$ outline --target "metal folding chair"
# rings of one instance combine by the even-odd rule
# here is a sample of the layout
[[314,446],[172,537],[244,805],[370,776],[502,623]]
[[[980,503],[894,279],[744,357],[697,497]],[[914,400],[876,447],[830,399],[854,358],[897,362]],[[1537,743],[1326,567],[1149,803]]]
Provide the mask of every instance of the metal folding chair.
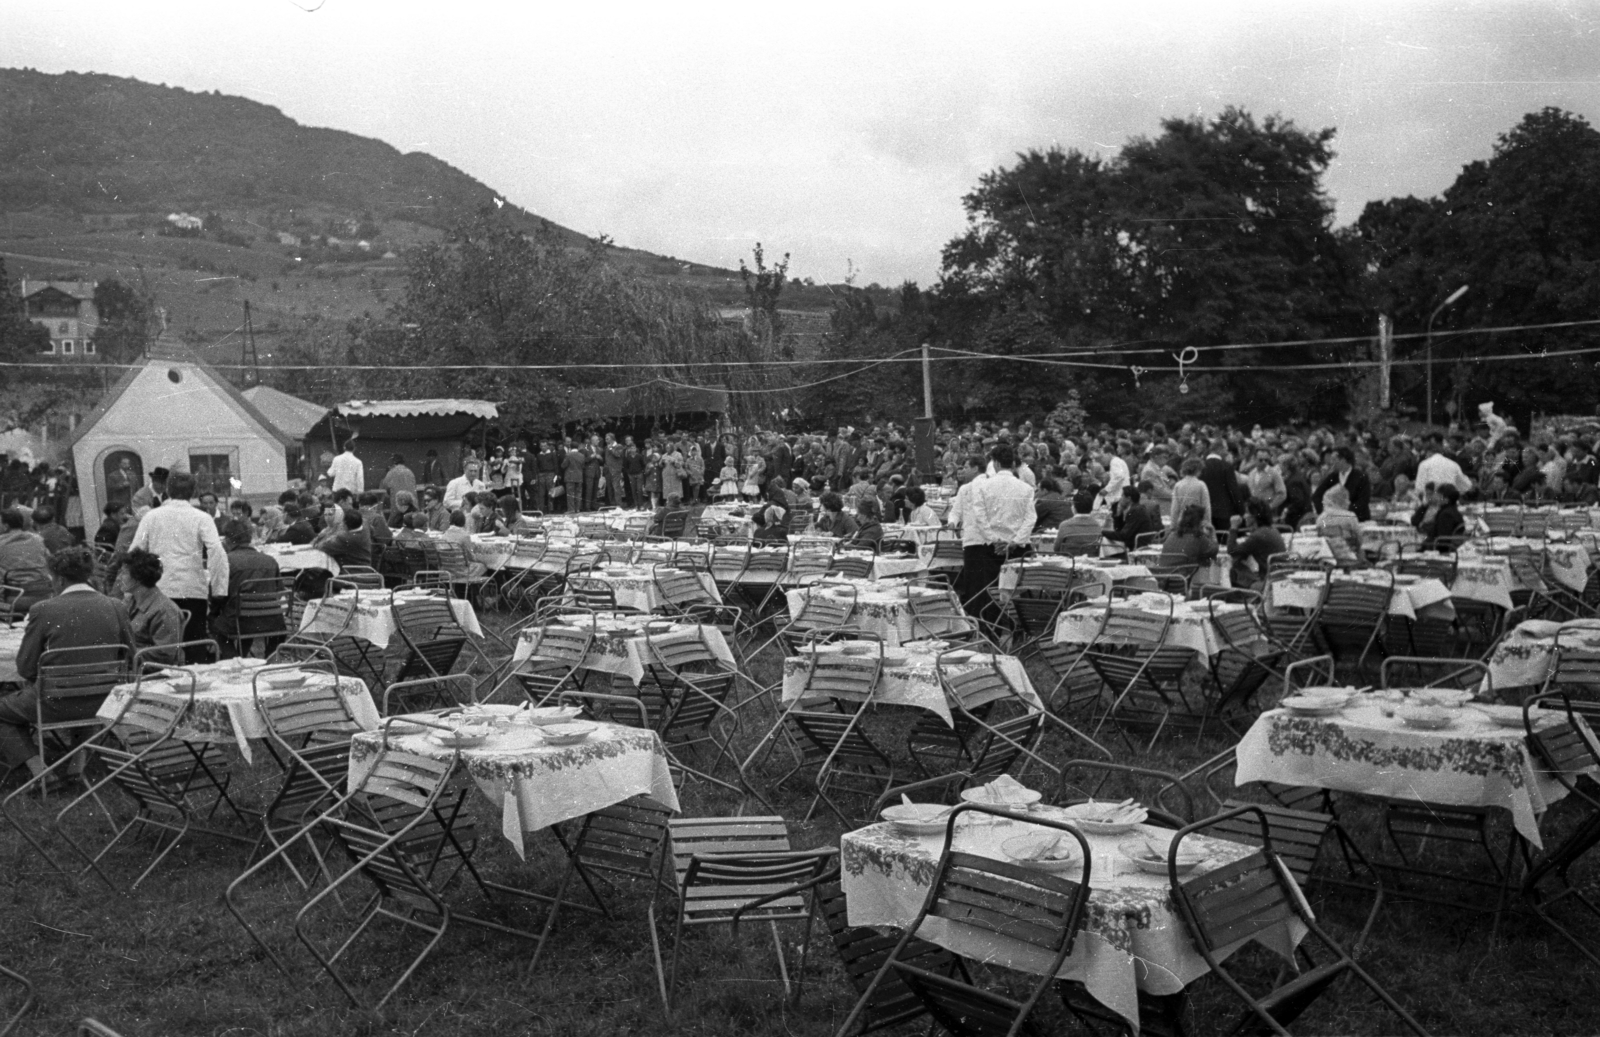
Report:
[[235,628],[229,636],[237,656],[247,656],[246,644],[253,646],[258,639],[267,643],[263,655],[269,655],[276,645],[295,632],[289,621],[294,602],[294,579],[290,577],[274,577],[245,581],[241,586]]
[[32,1008],[35,1002],[35,986],[28,977],[0,963],[0,976],[22,987],[22,1001],[0,1025],[0,1037],[5,1037],[13,1031],[17,1024]]
[[1375,582],[1341,579],[1331,580],[1317,618],[1317,632],[1330,652],[1340,663],[1353,661],[1357,671],[1363,667],[1369,654],[1376,650],[1380,657],[1389,654],[1383,637],[1394,590],[1393,574],[1375,569]]
[[583,622],[585,616],[577,616],[572,624],[545,622],[535,628],[538,632],[531,647],[531,654],[523,661],[511,667],[507,673],[491,690],[485,699],[492,699],[503,685],[514,679],[534,706],[542,705],[563,691],[579,689],[583,683],[583,665],[593,645],[594,631],[592,623]]
[[403,682],[450,675],[471,640],[455,618],[449,598],[431,595],[425,598],[398,600],[394,606],[396,625],[405,649],[405,656],[394,679]]
[[1528,742],[1545,773],[1555,778],[1569,793],[1567,801],[1580,806],[1584,813],[1558,843],[1543,850],[1530,865],[1522,881],[1522,896],[1534,913],[1593,963],[1600,967],[1600,955],[1579,937],[1572,922],[1574,905],[1587,911],[1592,918],[1600,920],[1600,904],[1584,890],[1585,883],[1575,882],[1570,870],[1600,842],[1600,797],[1596,793],[1593,775],[1600,766],[1600,746],[1588,724],[1594,713],[1580,711],[1567,693],[1557,689],[1528,697],[1523,706]]

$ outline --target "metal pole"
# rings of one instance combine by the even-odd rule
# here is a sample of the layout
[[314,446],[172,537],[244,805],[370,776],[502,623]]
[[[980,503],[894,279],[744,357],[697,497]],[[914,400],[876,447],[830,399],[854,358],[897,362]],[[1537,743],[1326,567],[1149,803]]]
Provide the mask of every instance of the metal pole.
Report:
[[1434,383],[1433,348],[1433,322],[1438,312],[1437,308],[1430,316],[1427,327],[1426,342],[1426,420],[1429,427],[1433,427]]
[[924,402],[924,417],[931,420],[934,416],[929,345],[925,341],[921,346],[922,371]]

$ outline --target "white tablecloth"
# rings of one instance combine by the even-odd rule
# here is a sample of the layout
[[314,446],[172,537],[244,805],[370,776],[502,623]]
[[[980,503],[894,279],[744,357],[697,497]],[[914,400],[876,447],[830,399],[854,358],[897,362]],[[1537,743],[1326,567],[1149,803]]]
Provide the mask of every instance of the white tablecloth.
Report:
[[[427,594],[407,594],[397,595],[387,591],[361,591],[359,597],[346,593],[323,599],[312,599],[306,603],[299,629],[304,632],[330,634],[338,632],[343,627],[346,614],[355,613],[343,633],[366,640],[379,647],[386,647],[399,630],[393,607],[395,601],[415,600]],[[482,636],[482,629],[471,603],[463,599],[451,598],[450,605],[457,622],[466,632],[474,636]]]
[[[658,621],[660,617],[640,617],[634,620],[624,617],[604,617],[597,622],[597,633],[581,667],[591,671],[626,676],[635,686],[640,683],[652,658],[643,628],[646,620]],[[522,630],[513,649],[513,665],[520,665],[533,655],[542,631],[542,627],[534,626]],[[736,665],[734,657],[721,632],[714,626],[699,627],[706,643],[715,656],[730,665]],[[671,632],[683,632],[697,629],[694,624],[676,624],[671,627]]]
[[1488,661],[1489,679],[1497,693],[1507,688],[1542,685],[1548,676],[1549,667],[1554,658],[1558,638],[1562,645],[1588,652],[1600,652],[1600,619],[1580,619],[1561,623],[1537,620],[1521,623],[1497,644]]
[[[1404,575],[1396,576],[1388,611],[1390,615],[1414,619],[1430,608],[1435,615],[1454,615],[1454,606],[1450,603],[1451,591],[1438,579]],[[1320,601],[1325,578],[1322,572],[1296,572],[1275,578],[1268,586],[1268,606],[1275,609],[1283,608],[1314,609]],[[1332,573],[1332,582],[1386,583],[1389,578],[1389,573],[1376,570],[1356,570]]]
[[1458,549],[1458,557],[1472,558],[1507,554],[1512,547],[1523,546],[1532,550],[1535,567],[1539,564],[1540,552],[1546,552],[1549,557],[1551,574],[1564,586],[1575,591],[1582,591],[1587,582],[1591,562],[1588,550],[1579,541],[1561,542],[1539,538],[1505,537],[1494,537],[1469,541]]
[[[904,641],[935,637],[951,629],[952,623],[936,617],[921,615],[913,630],[913,617],[909,607],[907,586],[877,584],[867,581],[829,581],[851,583],[855,590],[855,606],[846,622],[866,632],[877,634],[889,645],[899,645]],[[838,597],[850,597],[849,591],[824,587],[796,589],[786,592],[789,613],[791,617],[800,615],[808,593],[824,593]],[[931,606],[949,593],[935,588],[911,587],[908,594]]]
[[1548,805],[1566,794],[1561,784],[1536,769],[1522,729],[1497,727],[1482,712],[1466,707],[1457,710],[1454,725],[1439,731],[1408,727],[1397,717],[1385,717],[1376,703],[1364,700],[1330,717],[1297,716],[1280,709],[1262,714],[1239,743],[1236,783],[1271,782],[1456,806],[1496,807],[1510,811],[1518,832],[1535,846],[1541,845],[1537,821]]
[[[1072,952],[1063,965],[1058,977],[1083,982],[1092,996],[1137,1026],[1139,989],[1158,995],[1175,994],[1208,971],[1171,897],[1167,875],[1139,871],[1119,852],[1119,843],[1143,835],[1165,846],[1173,832],[1145,825],[1130,834],[1089,838],[1091,868],[1089,908]],[[943,835],[903,836],[889,824],[876,824],[841,836],[841,877],[850,926],[908,926],[916,917],[928,893],[943,849]],[[938,918],[929,918],[916,935],[970,959],[1040,975],[1052,961],[1042,949]],[[1004,861],[1001,842],[1026,830],[1020,823],[979,823],[958,829],[954,848]],[[1208,849],[1213,856],[1196,870],[1197,875],[1251,855],[1254,847],[1203,837],[1191,837],[1183,845]],[[1261,942],[1287,957],[1306,932],[1297,919],[1266,931]],[[1223,960],[1239,948],[1229,946],[1216,956]]]
[[340,572],[339,564],[322,551],[308,545],[264,544],[257,549],[262,553],[274,558],[278,563],[280,571],[290,572],[308,569],[322,569],[336,575]]
[[[594,580],[611,588],[617,606],[652,613],[666,604],[660,594],[651,568],[643,567],[619,566],[611,569],[596,570],[583,573],[580,578]],[[710,574],[701,573],[698,580],[712,601],[719,603],[722,599]]]
[[1286,543],[1286,553],[1299,558],[1314,559],[1320,561],[1335,561],[1335,555],[1326,538],[1311,531],[1292,533]]
[[[1173,601],[1172,616],[1165,643],[1170,646],[1189,648],[1207,659],[1215,655],[1227,645],[1227,640],[1213,623],[1210,602]],[[1077,609],[1058,615],[1055,638],[1057,643],[1093,644],[1111,602],[1103,597],[1088,603],[1099,607]],[[1166,601],[1171,600],[1169,595],[1158,593],[1134,596],[1117,602],[1118,607],[1164,615]],[[1224,614],[1244,611],[1248,607],[1242,604],[1218,604],[1217,611]]]
[[1423,541],[1418,530],[1406,523],[1393,523],[1370,521],[1360,523],[1360,534],[1363,551],[1378,555],[1385,546],[1397,543],[1402,547],[1415,547]]
[[[1147,584],[1153,590],[1155,586],[1148,565],[1136,563],[1123,563],[1084,558],[1077,559],[1075,568],[1082,582],[1101,582],[1108,592],[1112,585],[1137,580],[1152,581]],[[1074,569],[1074,560],[1060,556],[1042,555],[1023,561],[1007,562],[1002,567],[996,587],[1001,597],[1007,596],[1016,589],[1022,571],[1025,567],[1046,566],[1064,569]]]
[[[523,833],[537,831],[562,821],[576,818],[642,794],[675,813],[679,807],[666,755],[655,731],[602,723],[596,732],[579,745],[548,746],[536,727],[516,726],[498,730],[481,748],[460,750],[461,761],[483,794],[501,809],[502,832],[521,856],[524,851]],[[353,789],[377,761],[382,736],[377,732],[358,736],[353,740],[348,781]],[[458,751],[440,747],[424,733],[393,738],[396,748],[433,759],[450,761]]]
[[25,624],[19,623],[11,626],[0,625],[0,682],[19,682],[20,677],[16,669],[16,657],[21,644]]
[[[907,649],[886,659],[879,681],[872,693],[871,701],[881,704],[916,706],[933,712],[953,726],[953,715],[937,673],[937,653],[921,652]],[[781,701],[786,706],[798,701],[802,694],[811,663],[804,655],[784,659]],[[999,658],[1000,669],[1010,683],[1033,709],[1042,710],[1043,706],[1020,660],[1009,655]],[[950,666],[951,674],[965,674],[989,664],[988,657],[974,662]],[[816,650],[825,654],[841,651],[842,643],[819,646]]]
[[[237,667],[232,661],[183,668],[214,679],[214,685],[195,694],[193,708],[178,728],[175,736],[186,742],[235,743],[247,762],[253,759],[250,741],[269,736],[265,721],[257,709],[251,678],[259,666],[260,660]],[[338,677],[339,690],[353,718],[365,731],[377,727],[380,714],[364,681],[353,677]],[[186,683],[180,679],[172,682],[147,680],[139,689],[140,696],[177,701],[187,700]],[[115,720],[134,696],[136,684],[115,685],[96,714],[103,719]],[[304,686],[279,690],[263,686],[259,691],[263,700],[297,694],[312,684],[330,684],[336,678],[325,674],[314,674]]]

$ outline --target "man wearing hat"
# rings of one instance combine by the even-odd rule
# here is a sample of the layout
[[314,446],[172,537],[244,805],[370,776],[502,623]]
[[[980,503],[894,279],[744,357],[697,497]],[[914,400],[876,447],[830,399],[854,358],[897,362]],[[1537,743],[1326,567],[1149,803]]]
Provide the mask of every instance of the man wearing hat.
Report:
[[166,499],[166,492],[169,470],[164,467],[155,467],[150,474],[150,486],[141,488],[132,495],[132,507],[136,512],[141,508],[148,509],[160,506]]

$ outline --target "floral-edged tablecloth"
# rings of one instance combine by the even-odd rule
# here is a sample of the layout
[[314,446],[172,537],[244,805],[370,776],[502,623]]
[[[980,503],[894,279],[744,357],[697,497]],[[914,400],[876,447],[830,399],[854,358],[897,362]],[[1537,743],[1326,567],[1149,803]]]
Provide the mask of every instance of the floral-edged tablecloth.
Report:
[[[1172,618],[1164,644],[1191,649],[1207,660],[1218,653],[1229,643],[1213,622],[1210,603],[1176,600],[1163,592],[1131,596],[1115,603],[1118,608],[1165,615],[1167,602],[1172,601]],[[1098,607],[1076,609],[1058,614],[1054,639],[1057,643],[1090,644],[1095,642],[1111,602],[1103,597],[1084,603]],[[1219,614],[1244,612],[1249,606],[1223,603],[1215,606]]]
[[[830,578],[829,582],[851,583],[854,588],[855,605],[846,622],[865,632],[877,634],[889,645],[897,646],[906,641],[934,637],[951,630],[960,620],[923,613],[916,614],[917,621],[914,627],[909,597],[931,605],[949,596],[949,592],[937,588],[884,585],[874,582]],[[848,589],[804,588],[785,592],[790,617],[801,615],[808,593],[820,592],[839,597],[850,597]]]
[[[459,751],[462,764],[481,792],[501,810],[502,832],[520,856],[525,854],[524,835],[643,794],[673,813],[680,809],[667,758],[657,733],[651,730],[600,722],[592,735],[577,745],[549,746],[537,727],[516,725],[498,729],[483,746]],[[348,780],[353,789],[373,767],[381,749],[381,732],[358,734],[352,741]],[[458,750],[439,746],[427,733],[393,737],[390,744],[401,750],[441,761],[453,760]]]
[[[250,741],[269,737],[266,723],[257,708],[251,679],[262,661],[248,659],[242,667],[231,661],[182,668],[216,681],[211,687],[196,692],[192,708],[176,730],[175,737],[185,742],[234,743],[246,761],[254,760]],[[263,686],[259,691],[262,701],[298,694],[311,686],[326,686],[337,680],[339,691],[355,722],[364,730],[374,730],[380,721],[379,711],[365,683],[360,678],[313,673],[305,684],[292,688],[276,689]],[[131,683],[114,686],[96,713],[101,719],[116,720],[136,693],[148,699],[182,702],[188,698],[185,680],[179,679],[171,681],[146,679],[141,686]]]
[[[596,621],[596,633],[581,668],[591,671],[624,676],[636,686],[640,683],[652,658],[644,628],[646,621],[659,622],[660,617],[648,616],[634,618],[615,616]],[[731,666],[737,666],[734,656],[720,630],[711,626],[698,627],[694,624],[675,624],[670,628],[673,633],[700,630],[707,645],[716,657]],[[543,630],[542,626],[532,626],[522,630],[513,649],[512,666],[519,666],[533,655]]]
[[1488,661],[1490,686],[1498,693],[1508,688],[1544,685],[1559,641],[1564,646],[1590,652],[1600,652],[1600,619],[1578,619],[1561,623],[1539,620],[1525,621],[1506,634],[1495,647]]
[[[641,612],[655,612],[667,603],[661,596],[652,568],[629,566],[615,566],[583,572],[580,577],[602,583],[611,588],[615,602],[620,608],[631,608]],[[698,579],[711,601],[720,603],[722,598],[710,573],[698,573]],[[663,573],[679,571],[663,569]]]
[[1042,566],[1074,570],[1083,583],[1101,583],[1108,591],[1114,584],[1147,581],[1151,590],[1156,589],[1148,565],[1086,558],[1073,559],[1054,555],[1039,555],[1029,559],[1004,563],[995,586],[1002,600],[1014,592],[1024,568]]
[[[1396,575],[1388,611],[1389,615],[1415,619],[1422,616],[1454,617],[1455,613],[1450,590],[1438,579],[1407,575]],[[1321,572],[1295,572],[1276,577],[1267,585],[1267,605],[1273,609],[1294,608],[1310,611],[1320,603],[1323,587],[1327,577]],[[1354,570],[1346,572],[1334,572],[1331,577],[1332,582],[1388,583],[1389,573],[1379,570]]]
[[1458,557],[1477,557],[1509,554],[1511,547],[1527,547],[1533,552],[1536,566],[1541,552],[1547,553],[1551,573],[1562,585],[1572,590],[1581,592],[1587,583],[1591,560],[1589,553],[1582,543],[1574,541],[1562,542],[1540,538],[1508,537],[1497,536],[1468,541],[1458,549]]
[[1286,543],[1286,553],[1295,557],[1320,561],[1336,561],[1336,556],[1326,538],[1311,531],[1291,533]]
[[11,682],[20,682],[21,678],[17,671],[17,655],[20,648],[26,624],[18,623],[13,625],[0,625],[0,683]]
[[1536,768],[1522,729],[1497,727],[1485,714],[1466,706],[1456,710],[1453,725],[1440,731],[1408,727],[1397,717],[1385,717],[1379,703],[1363,700],[1330,717],[1299,716],[1279,708],[1260,715],[1237,746],[1237,784],[1272,782],[1452,806],[1496,807],[1510,811],[1516,830],[1535,847],[1540,846],[1539,816],[1567,792],[1561,784]]
[[[951,708],[940,682],[937,667],[938,653],[900,649],[886,651],[880,678],[871,695],[871,702],[882,704],[915,706],[936,713],[949,725],[954,726]],[[786,657],[783,664],[781,704],[787,706],[799,700],[804,690],[811,663],[806,655]],[[999,667],[1008,680],[1032,709],[1042,711],[1044,707],[1021,661],[1013,656],[999,656]],[[948,665],[952,674],[966,673],[991,664],[991,657],[981,656],[968,663]],[[843,643],[819,645],[815,651],[825,654],[841,651]]]
[[[1232,587],[1232,568],[1234,561],[1226,551],[1219,549],[1219,554],[1213,561],[1200,565],[1191,579],[1191,585],[1196,588],[1205,584],[1224,587]],[[1162,549],[1158,544],[1128,552],[1127,557],[1130,562],[1147,566],[1160,566]]]
[[1450,587],[1452,596],[1496,605],[1507,610],[1513,608],[1510,592],[1518,586],[1507,559],[1503,556],[1487,555],[1483,556],[1451,555],[1439,552],[1418,552],[1407,556],[1407,560],[1429,560],[1443,562],[1454,566],[1455,575]]
[[1386,544],[1398,543],[1401,548],[1421,545],[1422,537],[1419,531],[1407,523],[1396,523],[1369,521],[1359,524],[1361,543],[1364,551],[1374,555],[1379,555]]
[[324,552],[308,545],[270,544],[262,544],[257,548],[261,553],[275,559],[281,572],[292,572],[309,569],[322,569],[336,575],[340,572],[340,565]]
[[[1119,843],[1142,836],[1166,846],[1173,832],[1143,824],[1135,832],[1112,836],[1086,836],[1090,849],[1090,895],[1083,928],[1057,976],[1082,982],[1096,999],[1138,1027],[1138,990],[1158,995],[1175,994],[1208,971],[1171,896],[1167,875],[1140,872],[1119,850]],[[889,824],[876,824],[841,835],[841,881],[850,925],[907,927],[914,921],[931,887],[944,846],[944,835],[905,835]],[[1007,940],[990,932],[935,917],[927,919],[916,935],[970,959],[1038,975],[1047,971],[1053,956],[1030,944]],[[1001,842],[1026,830],[1021,823],[981,820],[957,827],[953,849],[1005,861]],[[1201,836],[1185,840],[1184,846],[1207,849],[1213,855],[1193,873],[1198,876],[1259,851],[1254,847]],[[1304,925],[1295,919],[1261,933],[1260,943],[1288,958],[1305,934]],[[1224,960],[1243,945],[1243,941],[1216,954]],[[1063,876],[1072,880],[1082,874],[1074,869]]]
[[[302,632],[330,634],[340,632],[366,640],[376,646],[386,648],[399,629],[393,608],[396,603],[429,597],[426,592],[400,593],[385,591],[361,591],[358,596],[348,592],[328,598],[312,599],[306,602],[300,626]],[[482,629],[471,603],[463,599],[450,598],[450,608],[457,622],[469,635],[482,637]],[[346,616],[351,616],[348,628],[344,625]]]

